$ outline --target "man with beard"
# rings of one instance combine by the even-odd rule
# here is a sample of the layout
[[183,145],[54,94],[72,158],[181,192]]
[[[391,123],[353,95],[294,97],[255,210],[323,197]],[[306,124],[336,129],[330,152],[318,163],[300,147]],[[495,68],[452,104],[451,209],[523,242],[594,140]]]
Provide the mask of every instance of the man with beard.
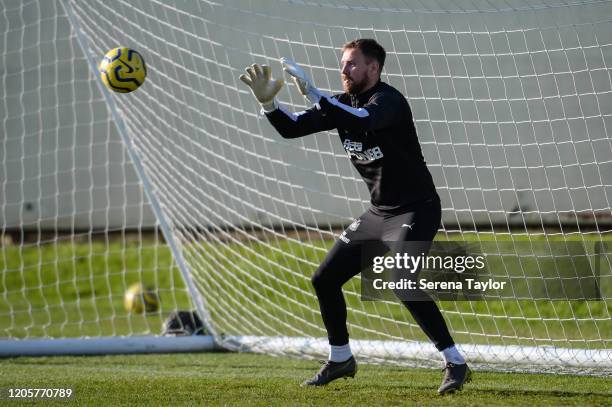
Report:
[[[341,377],[354,377],[358,367],[351,351],[346,323],[347,311],[342,291],[342,285],[362,270],[362,251],[366,242],[426,242],[426,252],[440,225],[441,213],[440,201],[420,148],[409,105],[400,92],[380,79],[386,56],[384,48],[372,39],[358,39],[343,45],[341,64],[341,78],[345,93],[329,96],[317,89],[301,68],[294,62],[285,58],[281,59],[285,71],[292,76],[301,93],[315,106],[302,112],[293,113],[277,103],[275,97],[282,87],[284,81],[271,79],[270,67],[255,64],[246,68],[247,74],[239,78],[251,88],[269,121],[284,138],[295,138],[335,128],[351,161],[366,183],[371,195],[371,207],[344,231],[312,278],[330,345],[329,359],[313,378],[304,382],[305,386],[321,386]],[[401,299],[419,325],[441,353],[445,363],[445,376],[438,392],[443,394],[461,389],[464,383],[470,380],[471,372],[455,345],[437,305],[426,293],[419,300]]]

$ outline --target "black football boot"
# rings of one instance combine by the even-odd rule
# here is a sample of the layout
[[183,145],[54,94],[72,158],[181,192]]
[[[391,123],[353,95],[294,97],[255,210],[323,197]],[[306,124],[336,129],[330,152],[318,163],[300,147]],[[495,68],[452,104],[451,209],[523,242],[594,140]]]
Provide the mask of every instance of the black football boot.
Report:
[[441,395],[454,392],[462,389],[463,385],[471,381],[472,372],[469,368],[467,364],[455,364],[451,362],[448,362],[444,370],[445,374],[441,385],[437,391]]
[[338,362],[326,361],[317,374],[311,379],[304,381],[300,386],[320,386],[325,385],[334,380],[341,378],[354,377],[357,371],[357,364],[354,357],[352,355],[349,359],[343,362]]

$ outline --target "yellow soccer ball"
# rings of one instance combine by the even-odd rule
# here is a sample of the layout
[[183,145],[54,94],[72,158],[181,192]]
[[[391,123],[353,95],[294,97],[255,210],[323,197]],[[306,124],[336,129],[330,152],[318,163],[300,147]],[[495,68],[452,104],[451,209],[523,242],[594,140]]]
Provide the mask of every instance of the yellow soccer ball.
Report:
[[126,310],[133,313],[156,312],[159,308],[160,302],[159,297],[153,288],[149,287],[145,287],[140,283],[135,283],[129,287],[124,296],[124,305]]
[[107,88],[115,92],[124,93],[132,92],[142,85],[147,75],[147,71],[144,59],[138,52],[132,49],[124,47],[119,47],[108,51],[99,65],[100,77]]

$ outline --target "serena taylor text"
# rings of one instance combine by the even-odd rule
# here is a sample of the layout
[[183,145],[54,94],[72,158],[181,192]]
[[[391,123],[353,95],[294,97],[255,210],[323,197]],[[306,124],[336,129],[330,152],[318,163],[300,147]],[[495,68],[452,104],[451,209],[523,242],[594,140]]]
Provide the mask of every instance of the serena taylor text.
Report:
[[507,282],[496,281],[489,279],[486,281],[480,281],[473,279],[467,278],[462,281],[429,281],[426,279],[420,279],[417,281],[406,279],[401,279],[397,281],[385,281],[382,279],[373,279],[373,287],[378,290],[384,290],[388,289],[393,290],[416,290],[418,285],[418,289],[425,290],[462,290],[465,288],[469,290],[475,290],[486,291],[491,289],[496,290],[504,289]]

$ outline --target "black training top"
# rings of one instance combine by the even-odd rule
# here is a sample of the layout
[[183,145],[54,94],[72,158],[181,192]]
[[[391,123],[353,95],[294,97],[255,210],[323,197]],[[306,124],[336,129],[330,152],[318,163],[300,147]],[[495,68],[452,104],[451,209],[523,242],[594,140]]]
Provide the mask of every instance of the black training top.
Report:
[[318,105],[303,112],[291,113],[281,107],[265,115],[283,138],[296,138],[317,132],[336,128],[345,149],[351,161],[366,183],[371,195],[371,202],[377,209],[388,210],[411,206],[438,196],[431,175],[426,166],[417,136],[409,104],[400,92],[386,83],[379,81],[376,85],[365,92],[356,96],[345,93],[328,97],[322,97]]

